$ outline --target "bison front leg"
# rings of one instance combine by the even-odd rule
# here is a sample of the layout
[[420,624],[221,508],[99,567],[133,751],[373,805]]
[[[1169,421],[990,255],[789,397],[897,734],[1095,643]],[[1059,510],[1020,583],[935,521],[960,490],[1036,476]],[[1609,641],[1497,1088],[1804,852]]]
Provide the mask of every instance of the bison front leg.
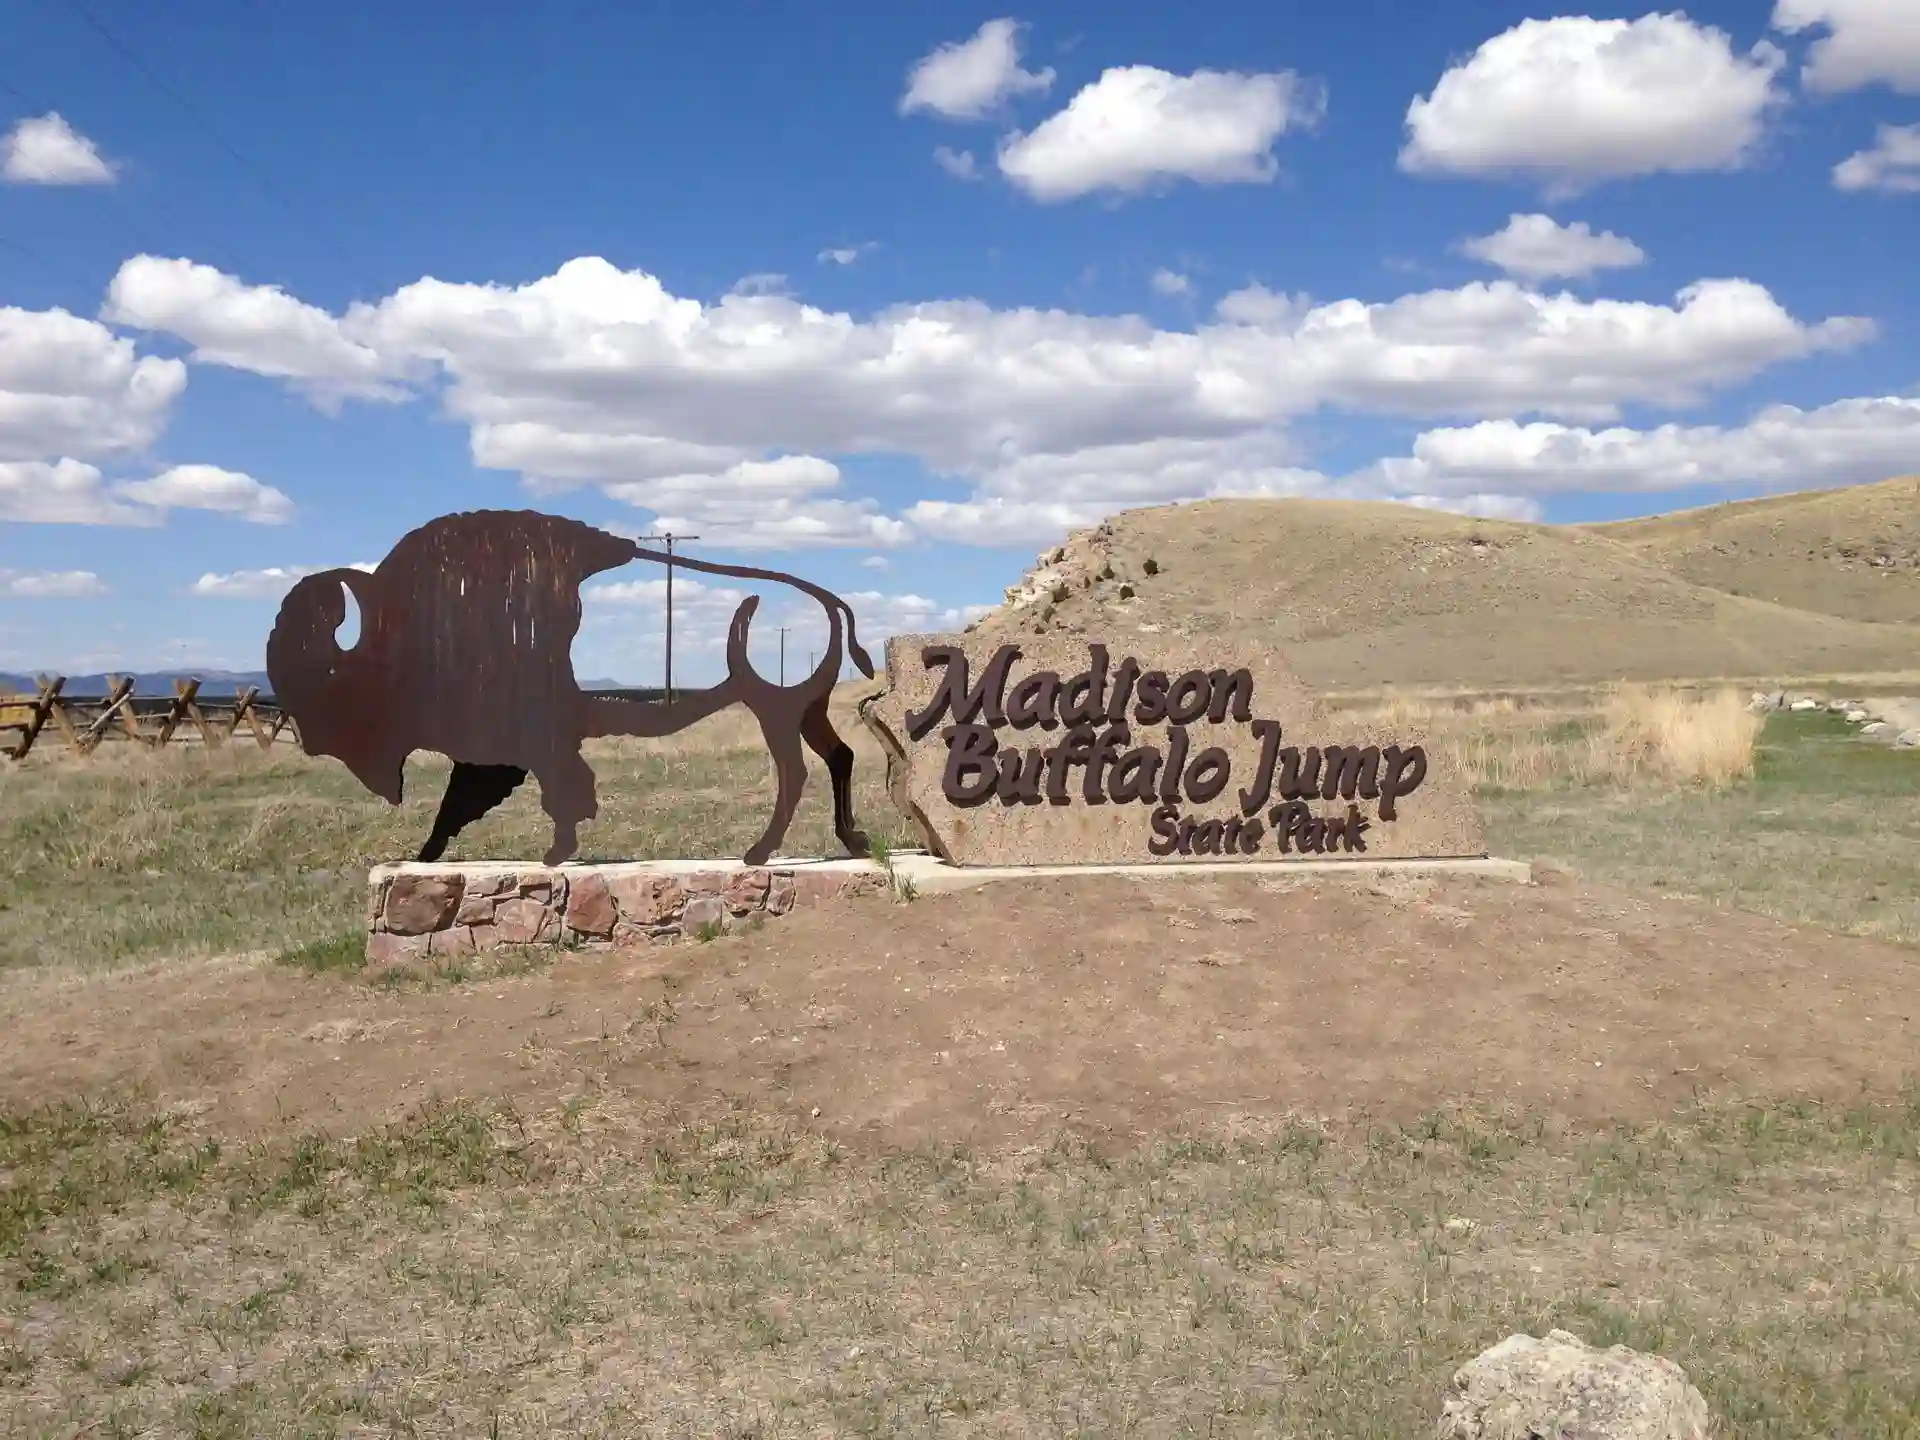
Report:
[[553,842],[542,863],[551,866],[560,865],[573,856],[577,848],[577,825],[598,815],[594,772],[577,750],[557,754],[533,771],[541,788],[542,809],[553,822]]
[[416,858],[421,862],[434,862],[441,858],[450,840],[468,825],[477,821],[509,797],[526,778],[527,771],[511,765],[486,765],[457,761],[453,765],[446,790],[431,833]]
[[793,730],[790,723],[755,713],[776,769],[777,790],[773,813],[765,832],[746,852],[743,862],[751,867],[765,864],[785,837],[805,787],[807,773],[801,739]]

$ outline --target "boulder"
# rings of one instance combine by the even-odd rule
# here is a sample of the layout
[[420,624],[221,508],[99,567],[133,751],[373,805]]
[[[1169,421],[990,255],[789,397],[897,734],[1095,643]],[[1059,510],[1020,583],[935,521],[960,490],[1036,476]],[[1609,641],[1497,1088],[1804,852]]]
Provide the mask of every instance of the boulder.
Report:
[[1704,1399],[1678,1366],[1665,1358],[1616,1346],[1602,1350],[1562,1330],[1553,1330],[1544,1339],[1516,1333],[1457,1370],[1444,1397],[1436,1440],[1708,1440],[1712,1419]]
[[702,896],[687,900],[680,922],[681,933],[690,937],[695,936],[703,927],[714,926],[724,927],[727,919],[727,909],[723,900],[716,896]]
[[668,923],[677,917],[686,899],[684,889],[670,877],[639,875],[616,878],[608,883],[617,903],[622,920],[644,928]]
[[1887,722],[1875,720],[1863,725],[1860,733],[1864,735],[1878,735],[1887,731],[1891,728]]
[[429,934],[451,923],[461,901],[463,891],[462,876],[455,874],[404,874],[394,877],[387,889],[384,914],[386,930],[396,935],[411,936]]
[[1862,723],[1870,717],[1865,709],[1853,708],[1844,712],[1844,719],[1850,723]]
[[407,963],[425,952],[427,942],[421,937],[395,935],[388,932],[378,932],[368,936],[365,954],[367,966],[376,969]]
[[1920,728],[1913,728],[1902,732],[1897,736],[1894,743],[1900,747],[1913,747],[1920,746]]
[[611,937],[618,915],[615,900],[605,879],[596,874],[588,873],[577,878],[570,884],[566,912],[567,926],[577,934],[599,938]]
[[1820,708],[1819,701],[1803,697],[1792,701],[1788,708],[1795,712],[1807,712],[1816,710]]

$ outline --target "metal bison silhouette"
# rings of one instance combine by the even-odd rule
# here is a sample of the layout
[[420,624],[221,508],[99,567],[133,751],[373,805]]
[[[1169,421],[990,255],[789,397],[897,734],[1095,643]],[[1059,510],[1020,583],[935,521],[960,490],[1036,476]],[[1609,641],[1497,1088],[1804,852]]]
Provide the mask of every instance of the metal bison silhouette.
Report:
[[[395,805],[402,799],[404,761],[417,749],[446,754],[455,765],[421,861],[438,859],[451,838],[507,798],[532,773],[554,830],[545,863],[560,864],[577,850],[577,824],[597,815],[595,776],[580,750],[588,737],[671,735],[737,702],[754,713],[775,765],[779,788],[767,829],[745,854],[746,864],[763,864],[785,836],[808,777],[802,743],[825,761],[832,781],[836,835],[853,856],[867,854],[867,840],[854,823],[851,784],[853,753],[829,722],[828,700],[846,652],[867,678],[875,673],[843,599],[793,575],[673,556],[670,563],[696,572],[794,585],[826,608],[830,638],[817,668],[795,686],[770,684],[747,663],[747,633],[759,597],[743,599],[731,622],[726,649],[728,676],[711,689],[676,694],[669,704],[578,688],[569,652],[581,621],[580,585],[586,578],[639,559],[667,562],[669,557],[583,523],[535,512],[478,511],[441,517],[405,535],[372,573],[339,568],[304,577],[286,595],[267,644],[267,670],[279,704],[294,720],[306,754],[336,756],[368,789]],[[360,634],[350,648],[338,642],[349,592],[359,608]]]

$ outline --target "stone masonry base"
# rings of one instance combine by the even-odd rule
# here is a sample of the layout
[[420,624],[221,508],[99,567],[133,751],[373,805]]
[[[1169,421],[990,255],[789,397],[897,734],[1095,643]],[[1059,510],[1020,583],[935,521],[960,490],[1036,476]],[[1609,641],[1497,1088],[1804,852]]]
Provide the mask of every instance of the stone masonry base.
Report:
[[507,946],[571,944],[586,947],[664,943],[725,931],[789,912],[794,906],[881,887],[885,879],[875,867],[806,863],[749,867],[727,861],[669,861],[551,867],[503,862],[382,865],[369,872],[367,960],[377,966],[428,956],[454,956]]
[[871,860],[778,860],[758,868],[727,860],[673,860],[550,867],[510,862],[410,863],[377,866],[369,873],[367,960],[377,966],[428,956],[454,956],[509,946],[570,944],[585,947],[663,943],[715,934],[782,915],[797,906],[909,884],[916,893],[936,894],[1012,880],[1104,873],[1166,883],[1238,873],[1310,873],[1320,877],[1358,879],[1396,873],[1467,876],[1529,884],[1532,868],[1523,862],[1484,857],[1368,861],[1316,858],[1269,862],[1118,864],[1071,867],[955,867],[927,854],[904,852],[894,857],[892,878]]

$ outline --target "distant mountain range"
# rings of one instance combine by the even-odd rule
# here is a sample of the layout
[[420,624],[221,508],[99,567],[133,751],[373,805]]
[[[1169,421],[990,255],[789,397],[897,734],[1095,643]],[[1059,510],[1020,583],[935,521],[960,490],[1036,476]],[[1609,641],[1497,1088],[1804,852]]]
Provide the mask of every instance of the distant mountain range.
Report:
[[[200,678],[200,693],[209,696],[230,696],[249,685],[266,694],[272,689],[265,671],[239,672],[207,669],[203,670],[174,670],[134,673],[134,695],[173,695],[175,679]],[[106,673],[67,675],[63,693],[75,696],[98,696],[110,693],[112,685]],[[37,693],[38,685],[33,675],[0,673],[0,691],[29,694]],[[124,678],[127,672],[116,672]]]
[[[265,671],[239,671],[209,670],[172,670],[134,673],[134,695],[173,696],[175,679],[200,678],[200,694],[212,697],[236,695],[243,687],[252,686],[264,695],[272,694],[272,686]],[[63,693],[78,697],[103,696],[111,692],[112,685],[106,673],[68,675]],[[0,672],[0,693],[35,694],[39,687],[33,675]],[[586,679],[579,682],[582,689],[593,690],[637,688],[613,679]]]

